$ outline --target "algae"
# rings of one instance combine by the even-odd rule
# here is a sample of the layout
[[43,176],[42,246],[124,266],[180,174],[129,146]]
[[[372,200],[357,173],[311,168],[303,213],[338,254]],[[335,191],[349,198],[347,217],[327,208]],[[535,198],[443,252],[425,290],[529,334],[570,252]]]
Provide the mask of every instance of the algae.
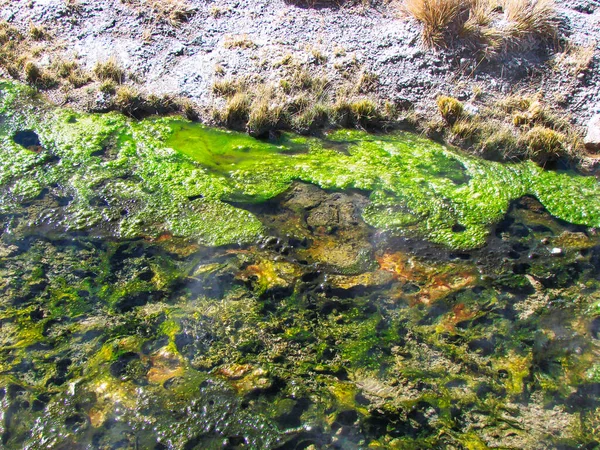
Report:
[[[549,448],[598,445],[600,290],[600,242],[596,232],[553,219],[535,196],[555,215],[576,223],[595,223],[597,181],[572,174],[547,172],[530,164],[505,165],[484,162],[411,135],[371,136],[361,132],[338,131],[321,140],[284,135],[270,143],[169,118],[133,122],[116,114],[86,115],[49,108],[17,85],[4,85],[1,103],[10,116],[3,125],[0,257],[0,445],[6,448],[408,448]],[[22,148],[11,139],[18,130],[31,130],[39,136],[40,148]],[[457,252],[425,241],[394,236],[422,237],[463,249],[489,241],[482,249]],[[368,222],[389,234],[370,229],[354,214],[361,211]],[[354,193],[324,192],[313,185],[333,190],[358,189]],[[46,233],[50,224],[68,232]],[[216,246],[209,248],[188,241],[185,237]],[[246,246],[217,246],[251,240]],[[575,200],[561,204],[566,192]]]
[[[286,238],[280,234],[273,244],[175,253],[173,239],[99,239],[76,232],[64,240],[38,236],[1,235],[0,242],[13,256],[0,259],[1,289],[0,404],[9,414],[0,431],[5,448],[111,447],[176,448],[297,448],[311,444],[316,448],[476,448],[480,447],[555,448],[565,440],[580,445],[597,446],[598,320],[598,236],[554,219],[529,200],[513,204],[504,220],[492,233],[490,245],[457,261],[434,245],[419,246],[403,239],[373,241],[370,252],[375,271],[343,276],[328,266],[310,263],[297,256],[319,243],[319,229],[314,229],[305,245],[280,253]],[[544,249],[560,242],[565,250],[560,259]],[[343,238],[344,229],[326,235],[332,239]],[[524,274],[514,266],[530,262]],[[533,224],[523,219],[536,214]]]
[[[511,201],[526,195],[536,196],[555,217],[577,224],[600,227],[600,187],[594,178],[543,170],[532,163],[504,164],[479,160],[456,150],[407,133],[377,136],[358,131],[341,130],[331,133],[325,141],[286,134],[272,141],[260,141],[243,134],[213,129],[174,118],[148,119],[136,122],[117,114],[92,115],[53,108],[32,97],[28,89],[17,84],[3,83],[0,112],[6,116],[1,133],[3,152],[0,162],[2,189],[2,212],[10,212],[21,202],[38,198],[47,188],[53,196],[70,199],[59,213],[47,207],[29,219],[31,224],[50,223],[68,230],[107,229],[122,237],[148,236],[155,237],[165,232],[178,236],[198,239],[202,244],[215,245],[250,242],[265,231],[256,216],[230,202],[260,203],[273,198],[287,190],[295,179],[311,183],[326,189],[340,190],[355,189],[369,193],[371,203],[363,210],[363,218],[368,224],[397,236],[422,237],[460,250],[484,246],[491,225],[499,221],[506,212]],[[41,151],[36,153],[15,143],[11,136],[24,129],[32,130],[40,137]]]

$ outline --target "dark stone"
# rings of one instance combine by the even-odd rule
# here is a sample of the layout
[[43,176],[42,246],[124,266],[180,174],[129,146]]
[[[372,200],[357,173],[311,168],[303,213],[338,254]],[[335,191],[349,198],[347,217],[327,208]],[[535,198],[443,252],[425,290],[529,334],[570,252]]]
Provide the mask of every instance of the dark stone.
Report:
[[41,143],[37,134],[32,130],[23,130],[16,132],[13,136],[13,141],[17,144],[22,146],[28,149],[37,149],[41,147]]

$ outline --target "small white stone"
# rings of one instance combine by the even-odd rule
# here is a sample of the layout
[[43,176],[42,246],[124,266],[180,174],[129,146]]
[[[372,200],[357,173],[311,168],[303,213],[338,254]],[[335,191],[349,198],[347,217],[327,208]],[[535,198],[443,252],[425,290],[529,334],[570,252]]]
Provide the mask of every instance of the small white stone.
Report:
[[600,150],[600,114],[596,114],[589,121],[587,129],[587,133],[584,139],[584,143],[587,149],[591,151],[596,151]]
[[559,256],[563,254],[563,250],[560,248],[552,248],[551,253],[551,255],[555,256]]

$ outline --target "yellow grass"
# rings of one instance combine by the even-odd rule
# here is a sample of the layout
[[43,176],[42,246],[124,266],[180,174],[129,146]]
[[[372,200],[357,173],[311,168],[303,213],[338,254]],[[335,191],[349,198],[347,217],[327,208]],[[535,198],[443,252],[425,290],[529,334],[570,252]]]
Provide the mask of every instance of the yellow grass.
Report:
[[529,45],[535,39],[547,41],[553,39],[557,33],[558,20],[555,10],[555,0],[405,0],[403,6],[405,11],[422,25],[422,40],[426,47],[437,47],[448,46],[458,39],[474,47],[485,57],[490,59],[500,52]]

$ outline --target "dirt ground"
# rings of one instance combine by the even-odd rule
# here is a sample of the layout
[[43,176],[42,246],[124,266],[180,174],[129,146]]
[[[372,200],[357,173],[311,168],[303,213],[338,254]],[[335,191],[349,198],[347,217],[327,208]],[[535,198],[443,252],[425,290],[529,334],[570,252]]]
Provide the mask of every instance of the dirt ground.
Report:
[[[528,49],[506,54],[492,63],[478,61],[469,49],[460,46],[445,50],[427,50],[420,44],[420,25],[403,14],[401,4],[376,2],[371,5],[309,6],[286,3],[282,0],[186,0],[185,15],[174,19],[163,7],[171,7],[178,1],[109,0],[10,0],[1,5],[0,18],[25,31],[33,25],[42,26],[50,33],[51,41],[44,44],[91,71],[96,62],[114,58],[127,71],[128,77],[147,93],[179,95],[190,99],[198,107],[208,109],[221,101],[211,90],[215,80],[247,78],[276,83],[285,76],[286,64],[293,62],[327,78],[332,89],[344,82],[354,83],[364,74],[375,74],[372,95],[397,105],[427,111],[433,108],[435,99],[439,94],[452,95],[468,105],[477,98],[524,92],[541,92],[546,100],[570,115],[575,125],[584,126],[595,113],[600,113],[600,71],[596,69],[600,60],[600,1],[571,0],[557,3],[560,20],[560,43],[534,45]],[[593,48],[594,55],[586,69],[575,74],[555,62],[568,43],[569,48]],[[59,89],[49,95],[59,103],[73,103],[85,109],[101,109],[104,96],[86,85],[82,94],[69,96]],[[51,64],[51,58],[43,55],[38,62],[42,66]]]

